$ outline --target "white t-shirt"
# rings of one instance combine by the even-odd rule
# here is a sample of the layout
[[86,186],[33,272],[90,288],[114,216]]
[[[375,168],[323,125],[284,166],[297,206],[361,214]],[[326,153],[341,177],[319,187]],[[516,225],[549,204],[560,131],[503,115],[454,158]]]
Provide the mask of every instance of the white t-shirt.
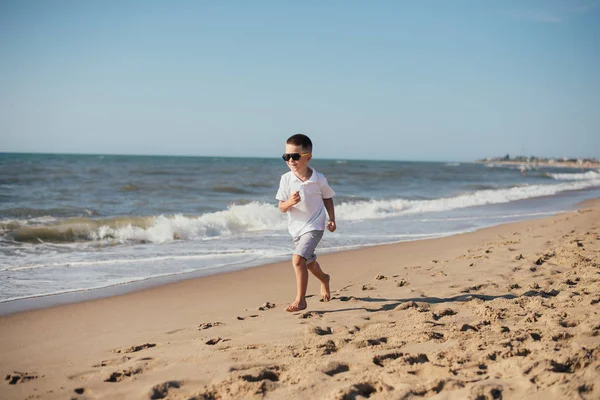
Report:
[[312,171],[312,175],[308,180],[303,182],[291,171],[282,175],[276,199],[282,201],[287,201],[296,190],[300,192],[301,201],[292,207],[287,211],[288,219],[288,229],[292,237],[297,237],[314,230],[324,230],[326,225],[326,210],[324,206],[323,199],[328,199],[333,197],[335,193],[329,185],[324,175],[309,167]]

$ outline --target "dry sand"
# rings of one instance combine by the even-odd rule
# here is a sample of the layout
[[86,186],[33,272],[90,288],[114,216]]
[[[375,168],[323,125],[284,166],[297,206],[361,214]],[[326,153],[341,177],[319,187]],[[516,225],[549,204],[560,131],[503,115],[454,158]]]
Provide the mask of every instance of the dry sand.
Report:
[[193,279],[119,296],[0,317],[0,368],[6,379],[0,386],[0,399],[229,399],[233,398],[312,399],[408,399],[425,397],[451,399],[587,399],[600,398],[600,200],[585,203],[580,210],[548,218],[504,225],[452,237],[382,246],[321,256],[321,265],[332,277],[332,302],[320,302],[318,280],[310,277],[308,311],[291,314],[282,309],[294,298],[295,284],[291,263],[281,263],[199,279]]

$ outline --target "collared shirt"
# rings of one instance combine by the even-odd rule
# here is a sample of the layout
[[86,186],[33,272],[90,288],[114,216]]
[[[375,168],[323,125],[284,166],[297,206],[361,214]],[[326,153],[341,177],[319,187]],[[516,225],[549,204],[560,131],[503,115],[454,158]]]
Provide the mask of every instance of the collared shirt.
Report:
[[291,171],[282,175],[276,199],[282,201],[286,201],[297,191],[299,191],[301,200],[287,211],[288,219],[288,229],[293,238],[313,230],[324,230],[326,225],[326,211],[322,200],[332,198],[335,194],[334,190],[329,186],[327,180],[324,175],[309,167],[312,171],[311,177],[307,180],[303,182]]

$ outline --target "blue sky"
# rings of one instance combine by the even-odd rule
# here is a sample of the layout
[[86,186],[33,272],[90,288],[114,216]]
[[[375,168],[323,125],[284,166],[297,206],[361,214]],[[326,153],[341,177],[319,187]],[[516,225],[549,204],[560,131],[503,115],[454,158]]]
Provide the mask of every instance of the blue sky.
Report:
[[0,0],[0,151],[80,153],[261,156],[278,157],[288,136],[300,132],[310,135],[315,144],[315,157],[332,158],[465,161],[508,153],[560,157],[600,157],[600,1],[569,0],[377,1],[6,1]]

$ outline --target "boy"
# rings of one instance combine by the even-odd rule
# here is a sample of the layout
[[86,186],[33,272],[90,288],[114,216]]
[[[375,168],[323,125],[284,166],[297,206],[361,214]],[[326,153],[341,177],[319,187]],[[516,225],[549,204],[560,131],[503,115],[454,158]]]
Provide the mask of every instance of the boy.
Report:
[[[308,269],[321,283],[321,295],[324,301],[330,301],[330,290],[329,286],[330,276],[322,271],[314,253],[316,247],[323,235],[325,227],[331,232],[336,231],[333,197],[335,193],[328,184],[324,176],[308,165],[312,157],[312,142],[306,135],[298,134],[292,136],[286,141],[285,152],[282,157],[291,171],[282,175],[276,198],[279,202],[279,211],[288,214],[288,229],[293,238],[295,248],[293,253],[292,262],[295,270],[297,285],[297,297],[285,310],[289,312],[304,310],[308,306],[305,299],[308,280]],[[330,218],[327,222],[325,210]]]

